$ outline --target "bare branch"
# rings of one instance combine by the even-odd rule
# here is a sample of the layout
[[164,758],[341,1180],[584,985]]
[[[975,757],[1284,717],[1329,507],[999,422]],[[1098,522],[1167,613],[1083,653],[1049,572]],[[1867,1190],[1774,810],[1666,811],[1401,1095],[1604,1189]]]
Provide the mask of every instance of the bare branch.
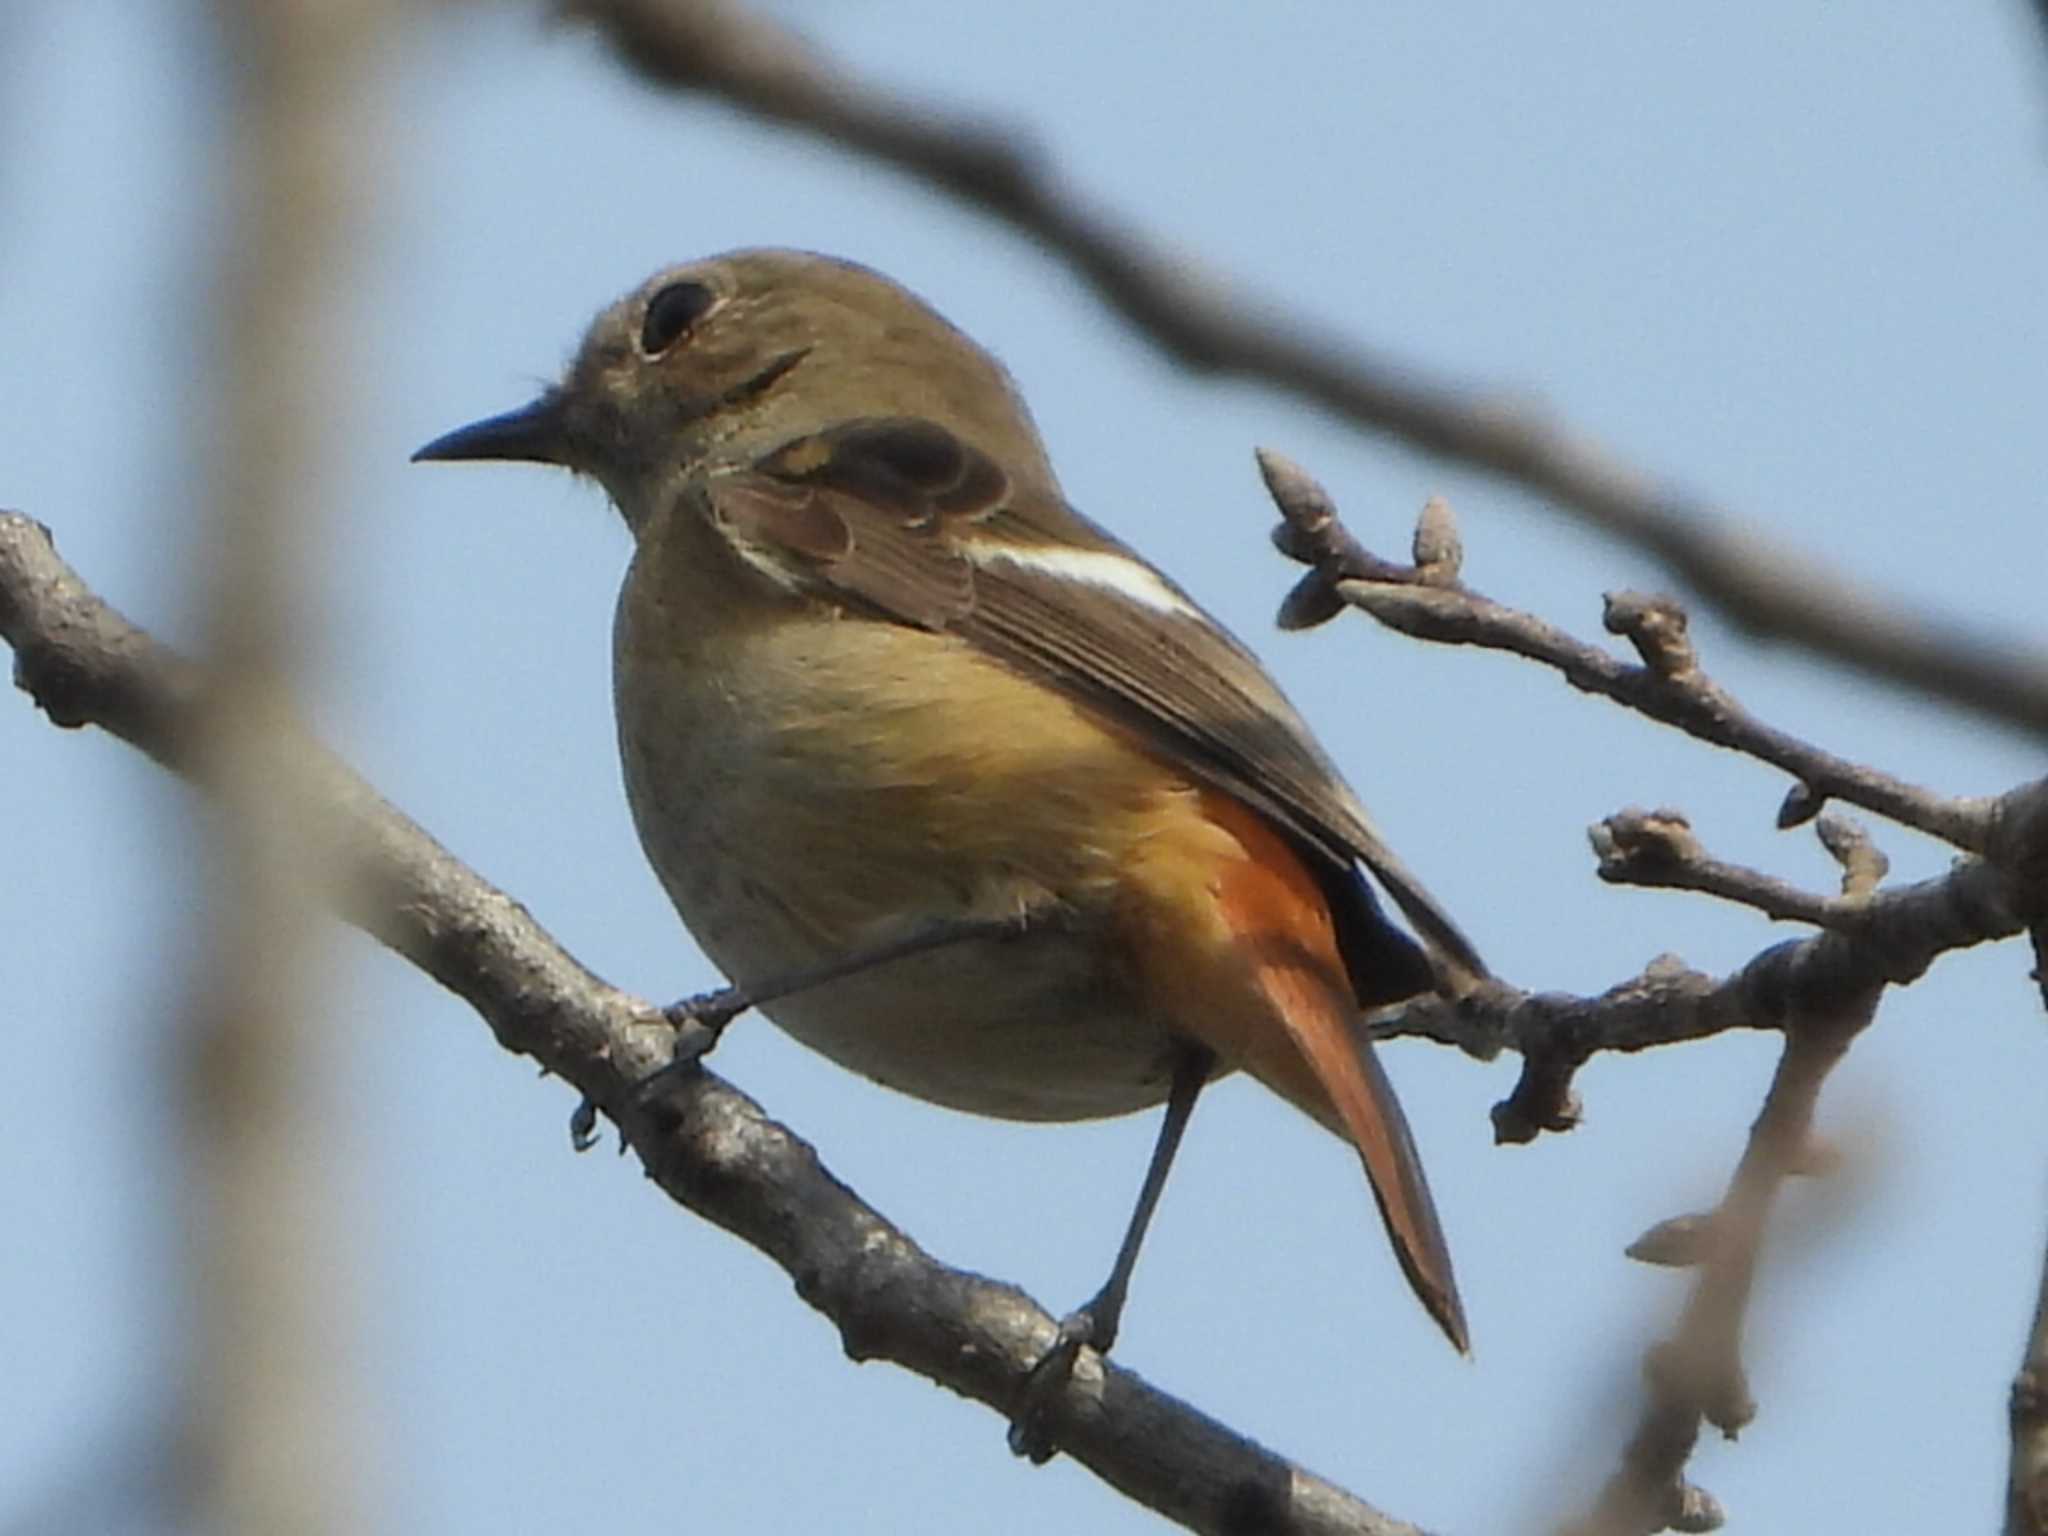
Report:
[[[296,736],[275,758],[290,765],[290,792],[309,839],[328,851],[336,910],[473,1005],[503,1045],[563,1077],[617,1123],[652,1178],[678,1202],[759,1248],[791,1274],[802,1297],[834,1322],[852,1359],[887,1359],[1007,1415],[1031,1367],[1055,1338],[1056,1320],[1017,1289],[939,1264],[831,1175],[809,1146],[712,1072],[687,1073],[654,1099],[640,1085],[672,1056],[673,1032],[654,1005],[605,984],[570,957],[516,901],[475,875],[318,743]],[[1049,1416],[1058,1446],[1125,1494],[1192,1529],[1415,1536],[1417,1530],[1264,1449],[1116,1365],[1087,1354]],[[178,771],[203,780],[193,754],[208,680],[111,610],[57,557],[45,528],[18,514],[0,513],[0,634],[16,648],[16,679],[60,725],[100,724]]]
[[2040,1296],[2034,1305],[2034,1322],[2011,1394],[2011,1430],[2013,1446],[2005,1490],[2005,1536],[2048,1536],[2048,1264],[2043,1264]]
[[1836,925],[1852,926],[1861,915],[1857,904],[1832,902],[1763,872],[1712,858],[1700,843],[1683,813],[1670,809],[1647,811],[1631,808],[1607,817],[1589,830],[1600,878],[1610,883],[1645,888],[1692,891],[1749,906],[1775,919],[1794,919],[1824,927]]
[[1768,916],[1854,931],[1863,921],[1868,901],[1889,869],[1889,861],[1860,826],[1847,817],[1822,815],[1816,829],[1822,844],[1844,868],[1840,898],[1821,897],[1761,871],[1715,859],[1704,849],[1683,813],[1669,808],[1652,811],[1629,809],[1611,816],[1589,829],[1600,878],[1610,883],[1646,888],[1694,891],[1754,908]]
[[[2048,804],[2010,801],[2010,797],[1993,821],[1989,845],[1991,857],[2037,887],[2048,887],[2048,831],[2044,831],[2043,821],[2048,818]],[[2029,936],[2034,958],[2032,978],[2039,989],[2044,1008],[2048,1008],[2048,910],[2038,906],[2029,917]]]
[[2048,1264],[2044,1264],[2041,1288],[2020,1369],[2012,1385],[2009,1406],[2011,1447],[2004,1536],[2048,1536]]
[[914,106],[845,72],[787,27],[729,0],[556,0],[562,14],[595,23],[640,76],[662,86],[712,96],[768,122],[800,129],[887,164],[1014,226],[1066,262],[1146,338],[1188,368],[1257,378],[1346,419],[1536,491],[1561,510],[1652,555],[1746,631],[1799,644],[1862,670],[2035,732],[2048,732],[2048,657],[2015,643],[1997,643],[1918,617],[1900,600],[1850,587],[1816,565],[1733,529],[1712,509],[1615,460],[1535,407],[1511,405],[1430,379],[1419,369],[1329,342],[1326,329],[1305,317],[1276,315],[1262,297],[1236,292],[1134,232],[1129,220],[1084,205],[1015,130],[974,117]]
[[1821,816],[1816,823],[1816,832],[1823,845],[1842,868],[1841,897],[1845,902],[1860,903],[1876,892],[1890,869],[1890,860],[1875,843],[1864,826],[1852,817],[1831,814]]
[[[1426,1032],[1479,1050],[1511,1044],[1524,1052],[1524,1071],[1513,1094],[1494,1109],[1497,1140],[1522,1141],[1576,1124],[1581,1110],[1570,1085],[1578,1066],[1599,1049],[1632,1049],[1718,1028],[1777,1027],[1787,1036],[1778,1072],[1726,1197],[1715,1211],[1662,1222],[1629,1250],[1650,1263],[1698,1265],[1700,1272],[1674,1336],[1648,1353],[1649,1400],[1617,1470],[1572,1536],[1636,1536],[1667,1529],[1707,1532],[1723,1524],[1719,1503],[1684,1477],[1703,1422],[1733,1436],[1754,1415],[1739,1345],[1768,1213],[1782,1179],[1828,1161],[1813,1141],[1812,1114],[1823,1079],[1870,1020],[1886,985],[1916,978],[1943,949],[2017,933],[2042,909],[2048,869],[2048,780],[2025,786],[1998,801],[1952,801],[1838,759],[1757,721],[1700,669],[1683,610],[1666,598],[1610,596],[1605,626],[1632,641],[1641,663],[1631,667],[1535,619],[1472,593],[1458,581],[1459,545],[1448,507],[1432,501],[1417,528],[1413,569],[1375,557],[1344,526],[1328,493],[1296,465],[1264,452],[1259,462],[1284,520],[1274,542],[1312,569],[1281,606],[1283,626],[1322,622],[1344,601],[1420,638],[1488,645],[1552,664],[1574,682],[1702,738],[1795,771],[1801,783],[1780,814],[1781,826],[1814,818],[1830,794],[1856,800],[1989,857],[1961,860],[1947,877],[1890,893],[1878,890],[1889,863],[1856,822],[1823,816],[1816,832],[1842,869],[1841,897],[1829,900],[1709,856],[1680,812],[1623,811],[1591,830],[1602,878],[1619,883],[1698,891],[1824,927],[1818,938],[1772,948],[1719,984],[1668,957],[1598,1000],[1531,998],[1501,986],[1484,990],[1452,1010],[1432,999],[1375,1025],[1381,1033]],[[2015,1390],[2015,1435],[2028,1382]]]
[[[1420,639],[1507,651],[1551,666],[1582,691],[1595,693],[1710,743],[1750,755],[1796,776],[1799,792],[1780,815],[1781,826],[1809,819],[1831,798],[1845,800],[1970,851],[1981,851],[1989,834],[1991,801],[1944,796],[1831,754],[1758,720],[1701,670],[1685,635],[1685,615],[1672,600],[1625,593],[1608,596],[1606,628],[1631,640],[1644,664],[1631,665],[1527,613],[1506,607],[1452,580],[1386,561],[1367,552],[1337,517],[1332,498],[1297,466],[1262,451],[1268,485],[1285,520],[1275,540],[1284,553],[1313,567],[1303,583],[1363,610],[1387,626]],[[1297,588],[1283,608],[1283,624],[1291,613],[1320,611],[1323,605]],[[1446,514],[1439,507],[1429,514],[1440,523]]]
[[[2041,1288],[2019,1371],[2012,1386],[2009,1405],[2011,1444],[2005,1536],[2048,1536],[2048,1263],[2044,1263]],[[2038,841],[2041,820],[2048,817],[2048,806],[2019,807],[2000,821],[1997,852],[2037,878],[2044,872],[2043,846]],[[2035,961],[2032,977],[2048,1006],[2048,915],[2037,910],[2028,931]]]
[[1944,953],[2019,934],[2048,903],[2048,883],[2039,872],[2039,861],[2048,851],[2048,780],[2040,780],[1990,802],[1991,857],[1961,859],[1942,877],[1879,891],[1857,903],[1827,903],[1830,931],[1768,949],[1725,978],[1709,977],[1670,955],[1657,958],[1639,975],[1595,997],[1528,993],[1496,982],[1456,1004],[1421,998],[1372,1020],[1378,1038],[1420,1037],[1450,1044],[1486,1060],[1509,1048],[1525,1058],[1516,1088],[1493,1111],[1497,1140],[1518,1143],[1577,1124],[1578,1109],[1570,1087],[1577,1069],[1599,1051],[1632,1052],[1738,1029],[1788,1029],[1797,1009],[1832,1016],[1874,987],[1909,983]]

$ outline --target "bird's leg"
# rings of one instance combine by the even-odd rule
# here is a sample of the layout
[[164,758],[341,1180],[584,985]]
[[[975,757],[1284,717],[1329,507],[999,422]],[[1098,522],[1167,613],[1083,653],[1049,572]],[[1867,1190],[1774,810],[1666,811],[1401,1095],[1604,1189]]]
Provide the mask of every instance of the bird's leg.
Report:
[[1136,1203],[1107,1280],[1091,1300],[1062,1319],[1054,1343],[1027,1375],[1011,1425],[1009,1443],[1012,1451],[1042,1465],[1054,1452],[1047,1416],[1052,1401],[1068,1381],[1082,1344],[1106,1355],[1115,1341],[1137,1257],[1195,1103],[1215,1064],[1214,1054],[1204,1047],[1183,1041],[1176,1047],[1171,1084],[1164,1117]]
[[1035,920],[1028,914],[999,917],[932,918],[897,938],[747,987],[729,986],[686,998],[663,1009],[664,1016],[677,1031],[676,1054],[664,1072],[695,1062],[713,1047],[726,1027],[738,1013],[909,957],[968,941],[1012,938],[1022,935]]

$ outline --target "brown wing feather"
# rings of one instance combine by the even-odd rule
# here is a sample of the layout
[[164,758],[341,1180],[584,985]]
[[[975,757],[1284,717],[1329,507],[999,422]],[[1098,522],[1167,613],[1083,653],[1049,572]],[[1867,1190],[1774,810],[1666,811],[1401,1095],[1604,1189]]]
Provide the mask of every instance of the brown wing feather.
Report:
[[1466,978],[1487,974],[1472,946],[1379,837],[1300,717],[1242,644],[1161,576],[1171,606],[1123,600],[1022,560],[970,560],[963,535],[1021,552],[1072,551],[1109,555],[1152,568],[1120,542],[1044,488],[1014,485],[995,462],[934,422],[883,417],[849,423],[784,445],[747,470],[720,473],[710,487],[711,514],[740,547],[832,601],[855,603],[901,622],[952,633],[1119,720],[1203,779],[1267,814],[1321,856],[1332,904],[1347,929],[1347,958],[1371,1002],[1407,995],[1427,984],[1426,970],[1402,959],[1383,922],[1362,923],[1372,899],[1355,875],[1362,860],[1433,949]]

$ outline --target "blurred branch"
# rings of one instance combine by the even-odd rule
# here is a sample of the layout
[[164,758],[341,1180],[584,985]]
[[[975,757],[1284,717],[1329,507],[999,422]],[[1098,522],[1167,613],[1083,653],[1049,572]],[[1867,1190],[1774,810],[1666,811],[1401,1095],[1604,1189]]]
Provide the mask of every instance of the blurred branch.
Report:
[[1644,1361],[1649,1395],[1619,1467],[1588,1517],[1568,1527],[1572,1536],[1643,1536],[1667,1529],[1693,1533],[1717,1529],[1724,1519],[1718,1502],[1683,1477],[1703,1424],[1711,1424],[1732,1439],[1756,1414],[1741,1357],[1741,1337],[1770,1207],[1783,1180],[1806,1164],[1815,1105],[1826,1076],[1873,1017],[1881,989],[1872,985],[1859,994],[1801,999],[1785,1022],[1786,1044],[1767,1096],[1723,1201],[1709,1217],[1690,1219],[1691,1252],[1659,1255],[1658,1262],[1694,1264],[1700,1270],[1672,1338],[1653,1347]]
[[[580,966],[511,898],[479,878],[320,745],[294,731],[274,742],[270,758],[337,911],[472,1004],[504,1046],[564,1078],[617,1123],[652,1178],[678,1202],[757,1247],[790,1273],[802,1298],[834,1322],[852,1359],[886,1359],[1008,1415],[1030,1370],[1055,1338],[1057,1321],[1015,1288],[941,1265],[828,1173],[809,1146],[712,1072],[682,1073],[656,1098],[641,1085],[672,1058],[673,1032],[653,1005],[609,986]],[[1087,1353],[1049,1415],[1058,1446],[1128,1496],[1197,1531],[1417,1536],[1416,1530],[1267,1451],[1118,1366]],[[0,633],[16,650],[16,680],[59,726],[101,725],[165,765],[210,786],[201,745],[212,680],[115,614],[57,557],[46,529],[19,514],[0,513]]]
[[2021,1365],[2012,1386],[2009,1405],[2011,1448],[2004,1536],[2048,1536],[2048,1264],[2044,1264],[2040,1290]]
[[1915,615],[1897,599],[1854,588],[1812,562],[1732,528],[1713,509],[1631,469],[1539,411],[1429,380],[1421,371],[1327,340],[1327,328],[1305,317],[1276,314],[1255,295],[1233,291],[1138,234],[1129,220],[1085,205],[1018,131],[979,118],[920,107],[856,78],[782,24],[728,0],[555,0],[562,14],[594,23],[635,71],[655,84],[714,97],[768,122],[806,131],[903,172],[1014,226],[1066,262],[1145,337],[1187,367],[1257,379],[1347,420],[1532,490],[1574,517],[1653,556],[1740,627],[1763,638],[1792,641],[1870,674],[2036,733],[2048,733],[2048,656],[2017,643],[1994,642]]
[[315,1114],[329,1040],[316,1026],[322,937],[307,850],[276,761],[277,722],[288,718],[306,630],[306,589],[337,378],[346,365],[335,308],[370,210],[362,154],[374,137],[369,83],[386,0],[217,0],[215,23],[230,107],[225,148],[232,198],[212,296],[221,342],[210,523],[191,576],[202,588],[211,680],[194,740],[219,799],[204,827],[212,855],[193,868],[207,917],[177,1044],[187,1219],[179,1222],[195,1336],[177,1437],[185,1517],[213,1532],[337,1533],[359,1528],[366,1471],[349,1409],[353,1359],[347,1324],[348,1244],[334,1232],[333,1155]]

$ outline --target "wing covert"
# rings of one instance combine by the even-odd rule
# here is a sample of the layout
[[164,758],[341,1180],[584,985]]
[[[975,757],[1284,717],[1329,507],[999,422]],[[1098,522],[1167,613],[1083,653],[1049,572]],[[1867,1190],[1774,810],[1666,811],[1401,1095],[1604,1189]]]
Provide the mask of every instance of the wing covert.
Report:
[[1247,649],[1173,583],[1045,486],[1016,484],[994,461],[932,421],[879,417],[847,423],[784,445],[745,470],[719,472],[710,485],[710,514],[743,555],[795,587],[914,626],[956,634],[1007,664],[1099,710],[1201,779],[1262,811],[1345,871],[1363,861],[1432,948],[1474,978],[1487,972],[1469,943],[1383,842],[1299,715]]

